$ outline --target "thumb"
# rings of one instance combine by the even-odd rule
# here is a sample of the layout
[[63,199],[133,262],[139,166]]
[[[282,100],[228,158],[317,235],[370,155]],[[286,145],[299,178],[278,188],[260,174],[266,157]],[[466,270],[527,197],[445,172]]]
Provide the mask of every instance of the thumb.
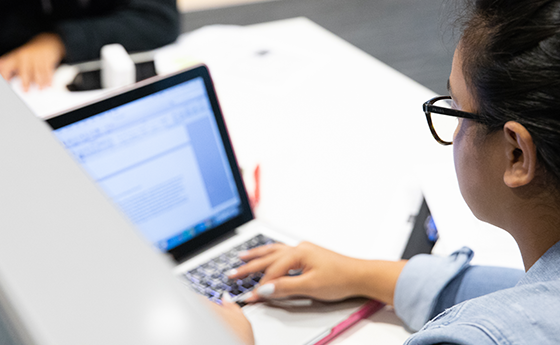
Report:
[[225,292],[222,296],[221,301],[221,303],[224,309],[225,308],[231,310],[241,309],[239,305],[238,305],[234,302],[229,294],[229,293]]
[[256,293],[259,297],[268,298],[279,298],[297,295],[308,295],[308,293],[311,289],[310,284],[310,279],[305,275],[301,275],[299,276],[286,276],[270,281],[256,289]]
[[16,73],[16,70],[14,64],[10,61],[8,61],[0,60],[0,74],[6,81],[10,81]]

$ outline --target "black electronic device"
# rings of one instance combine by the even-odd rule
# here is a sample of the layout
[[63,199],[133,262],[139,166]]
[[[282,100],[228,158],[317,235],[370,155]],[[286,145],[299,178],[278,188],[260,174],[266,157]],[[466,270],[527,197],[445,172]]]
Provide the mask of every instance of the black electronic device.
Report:
[[210,75],[206,66],[200,66],[165,77],[155,77],[93,103],[59,114],[47,120],[54,133],[80,164],[139,229],[142,234],[156,247],[170,254],[179,261],[254,218]]
[[429,210],[426,200],[424,198],[418,213],[415,217],[414,226],[406,246],[402,255],[402,259],[409,259],[415,255],[420,254],[430,254],[438,238],[437,228]]

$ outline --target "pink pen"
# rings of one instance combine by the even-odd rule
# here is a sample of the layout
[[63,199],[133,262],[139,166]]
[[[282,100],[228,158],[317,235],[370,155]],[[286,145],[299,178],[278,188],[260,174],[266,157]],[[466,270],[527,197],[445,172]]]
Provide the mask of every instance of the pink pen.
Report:
[[384,304],[375,300],[371,300],[351,315],[345,320],[340,323],[329,331],[327,330],[328,334],[313,344],[316,345],[323,345],[327,344],[333,340],[349,328],[357,323],[361,320],[365,319],[372,315],[376,312],[384,307]]

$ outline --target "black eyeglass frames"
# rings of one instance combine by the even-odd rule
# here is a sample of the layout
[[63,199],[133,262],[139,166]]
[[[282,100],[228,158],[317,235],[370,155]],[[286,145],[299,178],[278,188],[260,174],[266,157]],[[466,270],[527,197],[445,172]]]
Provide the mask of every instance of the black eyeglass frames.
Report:
[[458,110],[452,107],[452,96],[439,96],[431,99],[423,104],[423,109],[431,132],[435,140],[442,145],[452,145],[454,134],[458,124],[458,118],[463,118],[476,120],[480,118],[475,114]]

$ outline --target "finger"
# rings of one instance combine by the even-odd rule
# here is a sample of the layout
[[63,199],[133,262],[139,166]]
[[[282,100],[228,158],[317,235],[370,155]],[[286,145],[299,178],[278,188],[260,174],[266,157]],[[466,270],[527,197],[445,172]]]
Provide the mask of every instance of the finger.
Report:
[[284,255],[278,258],[273,262],[265,269],[264,274],[260,282],[261,286],[272,280],[288,275],[290,271],[296,269],[300,269],[301,265],[299,257],[294,254],[290,255]]
[[282,277],[260,286],[256,289],[254,294],[261,298],[280,298],[292,296],[309,296],[312,289],[311,279],[309,275],[300,275],[302,276],[288,277]]
[[242,252],[239,253],[239,257],[243,260],[247,261],[251,260],[268,255],[280,249],[286,245],[275,243],[275,244],[271,244],[258,247],[248,251]]
[[15,69],[15,65],[12,59],[0,59],[0,74],[4,79],[8,81],[12,79],[16,73]]
[[[265,271],[265,276],[269,274],[268,280],[276,278],[286,274],[293,268],[299,268],[296,262],[300,262],[299,261],[293,251],[275,250],[272,253],[261,258],[255,259],[242,266],[228,272],[227,274],[230,279],[244,277],[252,273]],[[282,271],[282,267],[286,267],[284,272]]]
[[20,77],[23,90],[26,92],[30,89],[29,88],[31,81],[33,72],[32,70],[32,66],[28,63],[26,61],[21,63],[18,69],[19,75]]
[[45,69],[45,72],[46,86],[51,86],[53,81],[54,74],[56,67],[57,66],[47,65]]
[[267,300],[267,298],[261,297],[256,293],[256,289],[244,295],[236,300],[239,302],[247,303],[247,304],[265,301]]
[[32,65],[33,65],[31,80],[33,82],[40,88],[42,89],[45,82],[45,80],[44,82],[45,77],[43,73],[43,67],[36,62],[38,61],[34,61]]
[[234,303],[229,293],[225,292],[222,296],[221,301],[224,308],[232,310],[241,309],[236,303]]
[[15,72],[13,69],[1,68],[0,69],[0,74],[4,80],[9,81],[15,76]]
[[279,259],[278,255],[272,255],[268,256],[251,261],[246,264],[235,269],[230,270],[227,274],[229,279],[234,279],[244,277],[252,273],[260,272],[264,270],[269,266],[275,261]]
[[34,72],[35,74],[33,79],[39,87],[40,88],[42,89],[50,84],[49,68],[47,64],[38,62],[36,62],[34,68]]

